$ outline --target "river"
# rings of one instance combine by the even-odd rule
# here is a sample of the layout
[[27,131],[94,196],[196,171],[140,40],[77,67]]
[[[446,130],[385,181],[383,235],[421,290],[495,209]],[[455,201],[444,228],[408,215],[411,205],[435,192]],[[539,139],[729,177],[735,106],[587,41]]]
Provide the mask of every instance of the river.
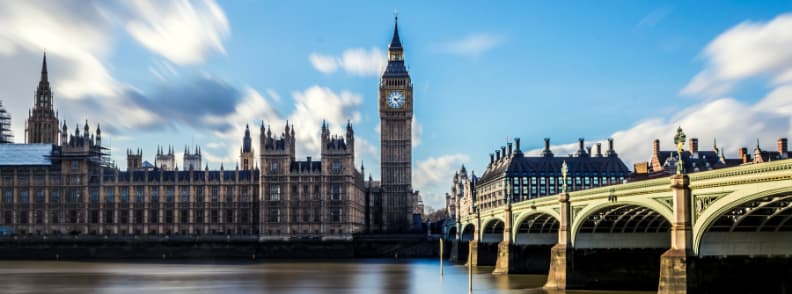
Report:
[[[427,293],[433,294],[450,293],[458,294],[468,292],[468,275],[466,266],[445,264],[442,278],[438,260],[422,259],[402,260],[370,259],[372,260],[284,261],[252,262],[160,261],[141,262],[93,261],[0,261],[0,292],[5,293],[223,293]],[[480,267],[473,274],[473,293],[551,293],[556,294],[623,293],[655,293],[651,292],[571,291],[547,291],[540,289],[547,276],[539,275],[523,275],[493,276],[491,267]]]

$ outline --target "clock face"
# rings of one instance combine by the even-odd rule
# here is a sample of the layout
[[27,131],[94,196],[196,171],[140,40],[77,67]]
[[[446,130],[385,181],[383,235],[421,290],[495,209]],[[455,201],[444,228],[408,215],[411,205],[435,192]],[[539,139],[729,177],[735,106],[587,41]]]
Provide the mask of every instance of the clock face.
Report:
[[394,108],[401,108],[403,105],[405,100],[404,95],[401,91],[391,91],[388,96],[387,95],[386,101],[389,107]]

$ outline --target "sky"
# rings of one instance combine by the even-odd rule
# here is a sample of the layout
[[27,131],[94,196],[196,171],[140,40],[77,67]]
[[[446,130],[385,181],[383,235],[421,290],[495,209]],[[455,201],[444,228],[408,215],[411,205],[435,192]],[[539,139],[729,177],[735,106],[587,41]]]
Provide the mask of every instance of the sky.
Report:
[[287,120],[296,127],[298,158],[319,157],[320,123],[327,119],[334,134],[341,134],[347,120],[355,127],[357,161],[376,178],[380,177],[377,89],[393,30],[394,12],[398,13],[400,33],[414,87],[413,184],[430,207],[440,208],[454,172],[463,164],[481,176],[492,153],[510,139],[520,136],[523,150],[535,155],[546,137],[551,138],[554,154],[572,153],[578,138],[585,138],[588,145],[614,138],[616,151],[628,165],[650,159],[652,139],[659,138],[663,149],[671,149],[675,128],[680,125],[690,137],[699,137],[701,149],[711,149],[715,141],[733,159],[739,147],[774,149],[778,137],[792,137],[792,1],[608,1],[504,1],[500,2],[416,1],[22,1],[0,0],[0,101],[11,114],[16,142],[24,143],[24,123],[38,82],[42,55],[46,51],[56,110],[71,130],[87,121],[93,130],[100,123],[104,138],[119,166],[125,167],[125,149],[143,148],[144,159],[153,162],[158,145],[174,146],[179,164],[185,145],[200,146],[209,168],[235,167],[246,123],[251,125],[256,143],[261,122],[281,131]]

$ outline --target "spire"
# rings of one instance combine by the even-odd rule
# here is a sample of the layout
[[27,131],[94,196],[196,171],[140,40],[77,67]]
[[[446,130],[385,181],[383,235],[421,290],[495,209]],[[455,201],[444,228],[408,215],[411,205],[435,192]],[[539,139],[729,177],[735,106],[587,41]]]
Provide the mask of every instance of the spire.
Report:
[[42,65],[41,74],[41,81],[48,81],[48,75],[46,57],[46,52],[44,52]]
[[396,15],[394,21],[394,31],[393,35],[392,40],[389,46],[389,49],[403,49],[402,46],[398,32],[398,15]]

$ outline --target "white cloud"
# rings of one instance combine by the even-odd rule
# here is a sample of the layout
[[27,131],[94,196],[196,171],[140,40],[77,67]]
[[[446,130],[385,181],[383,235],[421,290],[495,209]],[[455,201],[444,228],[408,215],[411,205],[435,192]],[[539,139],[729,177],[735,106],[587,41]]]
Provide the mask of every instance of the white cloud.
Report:
[[411,135],[412,147],[414,148],[420,145],[422,141],[421,141],[423,133],[423,126],[419,123],[418,122],[416,118],[414,117],[412,121],[412,131]]
[[295,110],[288,118],[290,123],[297,128],[295,133],[298,147],[297,152],[301,154],[314,155],[320,152],[321,139],[320,134],[322,120],[327,121],[331,134],[344,134],[347,121],[351,122],[353,126],[361,120],[360,106],[362,102],[362,96],[348,91],[334,92],[330,89],[314,85],[303,91],[292,93],[295,103]]
[[486,33],[474,33],[466,36],[461,39],[448,42],[438,46],[441,51],[457,55],[470,56],[478,56],[502,45],[506,40],[505,36],[500,34]]
[[384,52],[376,47],[369,50],[362,48],[351,48],[345,50],[340,56],[336,56],[313,53],[309,55],[309,60],[316,70],[326,74],[335,73],[338,69],[342,69],[348,73],[361,76],[375,76],[381,74],[387,64],[387,58]]
[[420,191],[425,204],[434,207],[444,207],[444,196],[451,184],[451,180],[455,172],[464,164],[469,163],[470,157],[465,154],[458,153],[456,154],[449,154],[436,157],[431,157],[418,161],[414,169],[413,180],[413,188]]
[[185,0],[177,1],[133,1],[128,3],[135,16],[126,23],[126,29],[130,35],[148,49],[164,57],[177,64],[193,64],[202,62],[211,51],[215,51],[225,54],[223,41],[230,33],[229,23],[222,9],[213,0],[208,0],[192,2]]
[[691,80],[687,86],[682,89],[682,94],[693,95],[716,96],[727,94],[740,82],[750,77],[761,76],[775,77],[775,83],[792,80],[792,34],[792,14],[782,14],[768,22],[757,22],[745,21],[721,34],[706,46],[704,53],[707,62],[707,66]]

